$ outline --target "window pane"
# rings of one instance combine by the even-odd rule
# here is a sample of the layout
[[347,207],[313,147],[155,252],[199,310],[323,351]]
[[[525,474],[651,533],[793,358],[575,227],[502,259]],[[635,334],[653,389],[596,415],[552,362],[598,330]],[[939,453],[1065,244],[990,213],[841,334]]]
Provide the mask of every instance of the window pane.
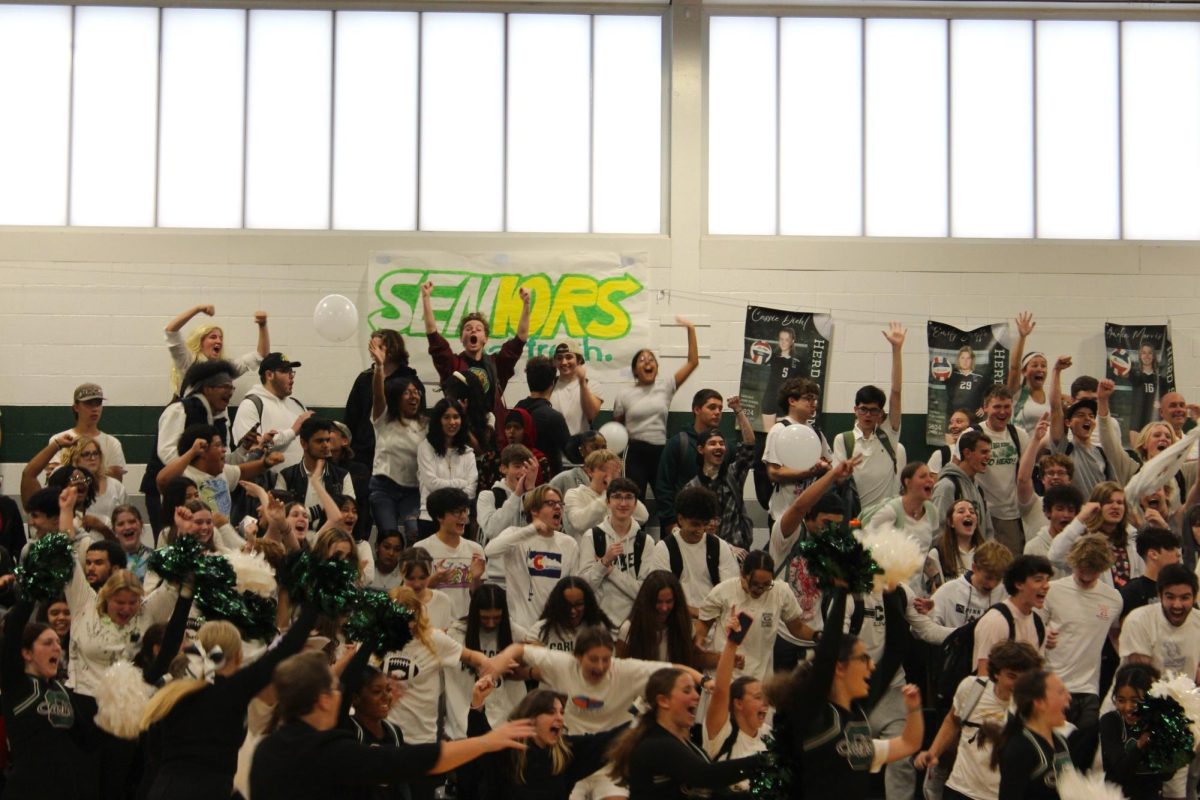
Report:
[[21,124],[0,125],[0,225],[65,225],[67,220],[67,170],[71,49],[71,10],[65,7],[8,6],[0,9],[0,116],[9,120],[20,120]]
[[1125,237],[1140,239],[1200,239],[1200,26],[1196,23],[1126,22],[1122,24],[1122,95]]
[[715,234],[747,234],[770,235],[777,233],[776,206],[777,165],[776,151],[777,99],[777,20],[773,18],[716,17],[710,20],[708,84],[708,142],[709,232]]
[[951,25],[951,161],[952,237],[1033,237],[1033,98],[1032,23],[1027,21],[953,21]]
[[942,20],[900,20],[876,19],[866,21],[866,233],[870,236],[916,236],[939,237],[947,235],[947,137],[946,22]]
[[242,178],[244,123],[245,11],[230,10],[164,9],[162,24],[161,152],[159,170],[158,225],[165,226],[239,228],[242,220]]
[[657,233],[661,232],[663,98],[662,93],[662,18],[657,16],[595,16],[594,21],[593,81],[593,194],[592,231],[604,233]]
[[1109,239],[1119,238],[1118,113],[1118,27],[1116,22],[1053,22],[1036,22],[1037,52],[1037,170],[1038,236],[1042,238],[1080,238]]
[[516,231],[588,232],[589,226],[590,184],[589,160],[590,130],[590,18],[578,15],[511,14],[508,19],[508,111],[507,230]]
[[862,21],[855,19],[781,19],[780,70],[780,228],[781,234],[858,236],[862,234]]
[[154,226],[158,52],[158,9],[145,8],[78,7],[75,20],[71,211],[71,225]]
[[420,228],[424,230],[455,230],[498,231],[503,229],[504,90],[505,70],[504,16],[499,14],[427,13],[422,15],[420,198]]
[[246,188],[246,226],[253,228],[297,228],[318,229],[328,227],[330,174],[331,11],[250,11]]
[[333,227],[348,229],[413,230],[416,225],[416,170],[418,14],[385,12],[337,12],[337,26],[334,155],[334,190]]

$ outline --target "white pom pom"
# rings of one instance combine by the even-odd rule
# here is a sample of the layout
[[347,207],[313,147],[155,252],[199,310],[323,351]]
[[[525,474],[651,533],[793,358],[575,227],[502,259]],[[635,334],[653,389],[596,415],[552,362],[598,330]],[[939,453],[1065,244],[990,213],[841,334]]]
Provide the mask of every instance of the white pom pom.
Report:
[[1080,773],[1072,767],[1068,767],[1057,777],[1057,787],[1060,800],[1124,800],[1125,796],[1119,786],[1105,781],[1103,773],[1098,770],[1086,773]]
[[1172,698],[1182,707],[1184,715],[1190,720],[1192,733],[1196,740],[1200,742],[1200,690],[1190,678],[1183,674],[1171,672],[1151,685],[1149,695],[1161,698]]
[[238,591],[251,591],[266,598],[275,597],[277,588],[274,570],[260,553],[247,553],[239,551],[233,551],[223,554],[234,568],[237,578],[236,587]]
[[138,739],[141,720],[145,706],[154,689],[146,684],[141,671],[128,661],[117,662],[106,670],[95,695],[98,711],[94,719],[98,727],[116,737],[131,740]]
[[926,553],[921,552],[920,544],[911,536],[891,526],[883,526],[867,535],[863,541],[864,546],[871,551],[872,557],[884,573],[876,576],[877,589],[882,585],[890,589],[900,584],[908,582],[924,565]]

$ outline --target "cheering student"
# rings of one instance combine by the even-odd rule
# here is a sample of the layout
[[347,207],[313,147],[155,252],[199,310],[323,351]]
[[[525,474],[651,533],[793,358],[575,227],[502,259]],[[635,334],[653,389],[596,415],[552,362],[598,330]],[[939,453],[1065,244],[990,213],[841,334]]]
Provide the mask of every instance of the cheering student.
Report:
[[1105,778],[1119,786],[1129,800],[1158,800],[1163,797],[1164,781],[1171,777],[1171,773],[1154,772],[1144,762],[1151,733],[1148,729],[1136,735],[1132,732],[1138,721],[1138,707],[1160,675],[1157,669],[1147,664],[1130,663],[1119,668],[1115,676],[1112,695],[1115,708],[1100,717],[1100,743]]
[[[567,735],[565,712],[568,706],[568,696],[546,689],[538,689],[528,694],[509,715],[511,720],[528,719],[534,724],[534,735],[527,741],[527,750],[491,753],[459,772],[459,797],[463,800],[568,800],[577,781],[601,768],[605,762],[605,751],[615,736],[622,732],[620,728],[596,734]],[[482,678],[474,684],[471,700],[469,733],[478,736],[492,730],[490,700],[496,687],[492,678]]]
[[602,609],[594,592],[588,583],[578,576],[568,576],[561,579],[555,586],[547,599],[541,616],[529,630],[525,642],[539,644],[561,652],[573,652],[576,638],[581,631],[593,626],[602,626],[610,632],[616,627]]
[[765,395],[763,407],[767,408],[767,399],[777,404],[778,415],[771,415],[773,422],[771,426],[766,425],[767,414],[762,415],[767,435],[761,458],[766,467],[768,476],[774,485],[768,505],[769,516],[772,521],[778,521],[803,490],[829,469],[832,452],[823,432],[816,431],[820,444],[821,457],[809,469],[799,470],[785,466],[777,452],[778,439],[786,428],[795,424],[809,424],[816,415],[820,400],[820,386],[809,378],[791,377],[782,384],[774,396]]
[[[747,631],[743,630],[738,616],[733,616],[725,624],[725,642],[716,669],[703,728],[704,751],[714,763],[752,756],[766,750],[766,744],[760,736],[765,724],[769,706],[765,699],[763,683],[752,676],[744,675],[735,680],[733,676],[737,651]],[[740,794],[750,791],[748,783],[742,781],[734,789]]]
[[1036,326],[1032,313],[1023,311],[1015,320],[1019,337],[1011,352],[1007,386],[1014,396],[1013,422],[1028,434],[1032,435],[1040,419],[1051,411],[1045,385],[1049,369],[1048,361],[1044,353],[1036,351],[1024,352],[1026,341]]
[[342,691],[323,653],[304,653],[288,658],[277,666],[272,683],[278,701],[272,719],[274,731],[258,745],[251,770],[251,796],[256,800],[322,800],[343,795],[354,788],[406,782],[420,777],[443,774],[485,753],[508,748],[523,749],[522,741],[534,735],[533,725],[527,721],[512,722],[485,735],[461,741],[392,747],[375,747],[355,741],[354,733],[337,728]]
[[[418,411],[425,407],[425,387],[409,363],[409,357],[403,336],[393,329],[379,329],[372,332],[368,341],[368,353],[371,365],[357,376],[347,399],[343,418],[353,443],[354,459],[369,469],[373,467],[377,447],[376,428],[377,413],[375,407],[377,373],[386,395],[394,392],[394,397],[402,397],[407,393],[404,387],[395,392],[390,385],[404,379],[416,385]],[[394,406],[388,406],[389,416],[399,410]]]
[[411,542],[416,536],[421,502],[421,492],[418,475],[418,453],[429,432],[424,413],[424,388],[416,376],[399,375],[385,382],[386,362],[390,351],[384,341],[373,337],[370,346],[373,363],[370,414],[371,437],[368,445],[373,451],[369,488],[371,513],[379,530],[403,529]]
[[458,619],[466,615],[470,600],[470,592],[481,583],[486,567],[484,551],[480,544],[465,538],[469,515],[470,499],[467,492],[458,487],[443,487],[432,490],[425,503],[436,528],[432,535],[420,541],[414,546],[425,551],[433,560],[429,584],[449,596],[452,606],[451,619]]
[[[189,368],[198,362],[221,359],[223,352],[223,329],[217,325],[204,324],[194,328],[185,340],[180,331],[192,318],[201,313],[210,317],[215,316],[215,307],[211,304],[195,306],[180,313],[166,325],[164,332],[173,364],[171,374],[171,387],[174,394],[180,394],[182,378]],[[254,311],[254,322],[258,329],[256,350],[229,361],[237,375],[256,371],[261,362],[270,352],[270,338],[267,326],[267,311]]]
[[637,498],[637,485],[624,477],[614,477],[607,485],[605,492],[607,514],[598,524],[584,533],[579,542],[578,559],[578,573],[593,587],[604,611],[614,622],[627,619],[641,585],[649,571],[649,563],[654,544],[652,538],[639,528],[636,509],[642,505]]
[[437,532],[439,526],[427,507],[429,495],[436,490],[450,488],[461,490],[469,500],[474,498],[477,490],[478,470],[474,451],[468,444],[468,433],[464,421],[465,409],[455,401],[443,398],[430,413],[426,439],[420,442],[417,451],[417,474],[420,490],[420,513],[418,523],[418,530],[427,537]]
[[[1051,672],[1037,669],[1025,673],[1014,683],[1012,700],[1016,708],[994,744],[990,762],[991,768],[1000,772],[999,800],[1058,800],[1057,777],[1078,757],[1064,738],[1054,731],[1065,723],[1071,696],[1063,682]],[[1088,764],[1074,763],[1082,771]],[[1073,737],[1070,744],[1074,744],[1079,737]]]
[[610,750],[611,775],[629,788],[629,800],[683,800],[704,790],[725,788],[749,777],[763,763],[760,755],[713,763],[704,751],[691,741],[690,732],[695,720],[700,697],[693,677],[681,670],[666,667],[652,674],[647,683],[643,699],[647,710],[641,714],[635,727],[623,735]]
[[640,588],[629,613],[619,628],[616,644],[616,653],[618,657],[686,664],[696,668],[711,666],[715,663],[715,655],[698,649],[693,639],[693,621],[689,614],[683,589],[677,577],[667,570],[656,570],[648,573]]
[[659,381],[657,358],[651,350],[643,349],[634,354],[631,365],[635,383],[619,391],[614,399],[612,419],[625,425],[628,431],[629,441],[626,453],[626,476],[637,484],[639,496],[645,497],[646,486],[656,478],[659,464],[667,439],[667,420],[669,408],[674,394],[699,365],[699,352],[695,326],[683,317],[676,317],[676,323],[686,329],[688,341],[687,361],[672,375]]

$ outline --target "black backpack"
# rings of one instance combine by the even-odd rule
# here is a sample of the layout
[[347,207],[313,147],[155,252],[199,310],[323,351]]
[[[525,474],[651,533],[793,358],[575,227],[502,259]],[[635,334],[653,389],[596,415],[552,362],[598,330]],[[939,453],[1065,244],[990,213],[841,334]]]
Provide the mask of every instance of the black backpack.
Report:
[[[977,624],[986,613],[953,631],[942,643],[942,655],[935,693],[935,708],[943,711],[950,708],[959,685],[966,677],[975,674],[977,665],[974,659],[974,632]],[[996,610],[1004,617],[1008,624],[1010,641],[1016,637],[1015,622],[1011,610],[1004,601],[990,607],[987,611]],[[1045,624],[1035,612],[1033,616],[1039,647],[1045,640]]]
[[[635,535],[633,561],[635,578],[639,577],[641,570],[641,557],[647,537],[645,530],[639,529]],[[597,559],[601,559],[606,551],[606,532],[598,526],[592,529],[595,555]]]
[[[715,587],[720,581],[719,572],[720,550],[720,541],[715,535],[705,533],[706,549],[706,562],[711,584]],[[678,578],[682,576],[683,566],[683,558],[678,542],[673,534],[668,534],[663,537],[669,555],[671,572]]]
[[[841,491],[842,499],[846,509],[846,519],[856,519],[862,510],[861,500],[853,476],[844,481]],[[894,471],[898,467],[896,453],[889,436],[885,434],[877,433],[875,435],[883,449],[891,459]],[[854,430],[841,433],[846,460],[853,458],[855,447],[855,439]]]

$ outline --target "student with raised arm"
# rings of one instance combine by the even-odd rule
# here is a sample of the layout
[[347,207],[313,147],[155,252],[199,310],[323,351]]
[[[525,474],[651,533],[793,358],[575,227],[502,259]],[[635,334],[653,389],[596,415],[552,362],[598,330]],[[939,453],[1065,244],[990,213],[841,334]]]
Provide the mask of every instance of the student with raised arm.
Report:
[[[618,455],[606,449],[591,451],[584,461],[584,468],[588,476],[588,483],[565,490],[564,499],[564,531],[578,539],[604,521],[611,509],[607,491],[611,482],[621,476],[622,464]],[[648,511],[639,498],[632,509],[632,519],[643,526],[649,518]]]
[[[762,680],[748,675],[734,678],[736,655],[741,642],[749,632],[741,628],[739,613],[734,613],[726,622],[724,644],[717,664],[704,723],[702,741],[706,753],[714,763],[755,755],[766,750],[766,745],[760,735],[764,727],[769,709]],[[749,792],[749,783],[743,782],[733,788],[740,793]]]
[[882,334],[891,347],[892,360],[890,390],[886,398],[881,390],[874,386],[864,386],[856,392],[854,409],[856,422],[854,428],[837,436],[833,443],[833,461],[835,465],[856,455],[862,455],[862,463],[852,478],[860,507],[847,509],[851,515],[896,495],[899,490],[899,474],[906,461],[905,449],[899,440],[902,418],[902,392],[903,376],[902,353],[907,331],[901,324],[892,322]]
[[1010,357],[1010,367],[1006,385],[1014,396],[1013,420],[1016,425],[1032,436],[1034,428],[1043,415],[1051,413],[1045,385],[1048,369],[1048,362],[1044,353],[1037,351],[1025,352],[1026,341],[1036,327],[1032,312],[1021,312],[1014,321],[1019,335]]
[[695,325],[678,315],[675,322],[686,329],[688,345],[687,361],[672,376],[659,381],[659,367],[657,357],[650,349],[639,350],[632,359],[631,368],[635,383],[617,392],[613,406],[613,419],[625,425],[628,431],[629,443],[625,454],[626,476],[637,484],[640,496],[645,497],[647,486],[655,480],[667,437],[667,417],[674,394],[699,365],[699,352]]
[[[166,325],[164,332],[172,360],[171,385],[173,393],[178,395],[183,388],[181,382],[184,375],[191,366],[200,361],[221,359],[223,354],[224,336],[222,327],[210,324],[203,324],[192,330],[185,340],[180,331],[192,318],[201,313],[210,317],[215,316],[215,306],[208,304],[194,306],[181,312]],[[258,329],[256,350],[230,361],[237,376],[257,370],[260,363],[270,352],[270,338],[267,326],[267,311],[255,311],[253,319]]]
[[724,437],[717,428],[701,433],[697,441],[699,468],[697,474],[685,485],[706,487],[717,495],[720,511],[715,532],[718,537],[729,543],[740,561],[753,545],[753,525],[745,505],[744,491],[746,480],[753,467],[755,451],[755,437],[747,415],[741,405],[740,397],[734,395],[727,400],[729,407],[734,413],[741,437],[731,455]]
[[797,377],[786,380],[780,388],[776,399],[778,415],[769,415],[775,420],[768,431],[762,454],[762,460],[766,465],[768,476],[775,486],[767,507],[772,522],[778,519],[804,488],[822,474],[829,469],[832,452],[822,432],[816,431],[820,441],[821,455],[816,464],[807,469],[799,470],[785,466],[776,451],[778,439],[786,428],[795,424],[809,424],[816,415],[820,401],[820,386],[810,379]]
[[1071,357],[1059,356],[1054,366],[1050,391],[1052,451],[1070,456],[1074,463],[1073,483],[1086,497],[1101,482],[1113,479],[1115,473],[1106,452],[1092,442],[1098,411],[1098,400],[1085,398],[1074,401],[1064,411],[1061,388],[1061,372],[1072,365]]
[[518,291],[522,307],[515,336],[504,343],[500,350],[492,356],[484,352],[490,335],[490,323],[482,313],[474,312],[465,315],[459,323],[459,335],[463,350],[457,354],[453,353],[449,343],[442,335],[433,308],[433,281],[428,281],[421,286],[422,311],[429,352],[441,382],[447,381],[456,372],[472,372],[479,376],[484,394],[484,409],[495,414],[496,424],[500,424],[504,415],[504,391],[514,372],[529,336],[531,299],[529,290],[522,288]]

